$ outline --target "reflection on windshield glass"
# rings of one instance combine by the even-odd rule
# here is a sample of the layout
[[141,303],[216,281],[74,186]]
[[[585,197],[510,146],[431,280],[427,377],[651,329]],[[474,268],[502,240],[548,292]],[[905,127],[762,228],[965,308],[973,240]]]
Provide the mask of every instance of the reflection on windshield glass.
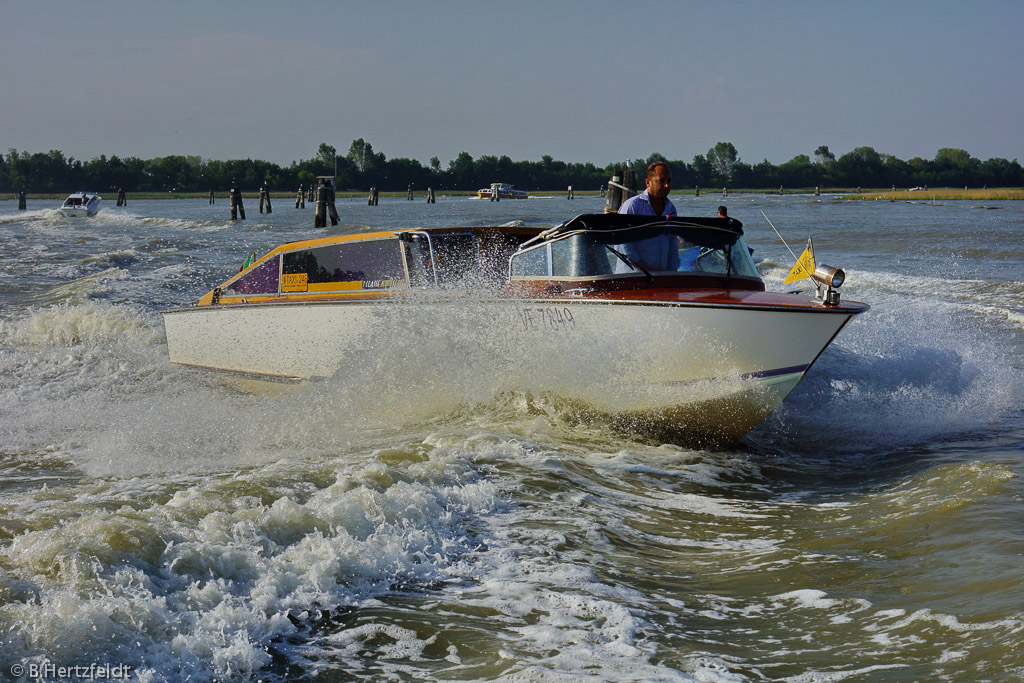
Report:
[[620,260],[616,265],[616,273],[634,272],[638,267],[642,270],[653,271],[673,271],[678,269],[679,263],[678,238],[671,234],[663,234],[644,239],[618,244],[616,248],[637,266],[632,268]]
[[517,277],[596,277],[616,274],[686,272],[759,278],[749,252],[741,237],[734,244],[720,247],[701,246],[669,233],[651,236],[648,232],[643,239],[606,244],[587,234],[579,234],[535,247],[516,256],[512,262],[512,276]]

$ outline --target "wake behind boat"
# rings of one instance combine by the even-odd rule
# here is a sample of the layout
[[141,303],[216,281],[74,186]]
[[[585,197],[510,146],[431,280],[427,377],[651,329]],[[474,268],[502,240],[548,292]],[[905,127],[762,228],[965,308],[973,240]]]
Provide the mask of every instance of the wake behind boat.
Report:
[[[841,270],[816,275],[825,288],[820,298],[766,292],[735,219],[586,214],[549,229],[501,226],[394,230],[323,238],[281,245],[189,306],[163,312],[170,361],[185,365],[275,379],[331,378],[347,357],[406,345],[414,351],[417,336],[431,331],[450,336],[452,345],[471,345],[485,356],[487,379],[499,390],[518,390],[554,397],[581,419],[597,419],[680,444],[723,445],[742,437],[781,403],[843,326],[869,306],[856,302],[840,302]],[[655,243],[668,254],[666,263],[644,263],[635,256]],[[588,364],[566,370],[567,360],[584,357]]]
[[71,194],[64,201],[59,210],[65,217],[90,217],[98,213],[102,199],[98,194],[90,192],[80,191]]

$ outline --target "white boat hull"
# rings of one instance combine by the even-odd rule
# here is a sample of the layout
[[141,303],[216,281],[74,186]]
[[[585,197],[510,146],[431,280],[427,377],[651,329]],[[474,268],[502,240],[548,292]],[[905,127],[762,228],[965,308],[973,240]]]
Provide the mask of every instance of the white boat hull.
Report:
[[62,209],[59,210],[63,216],[71,218],[78,218],[95,216],[99,209],[91,211],[86,209]]
[[87,202],[70,205],[67,202],[59,208],[60,213],[65,217],[74,218],[91,217],[95,215],[99,212],[101,205],[101,197],[97,196],[88,197]]
[[[436,364],[458,362],[460,377],[471,366],[494,391],[517,390],[554,397],[581,419],[604,418],[637,426],[662,426],[695,430],[700,443],[727,443],[745,434],[780,404],[852,314],[823,308],[751,308],[738,306],[566,300],[416,300],[412,297],[379,302],[207,306],[174,310],[163,313],[171,362],[268,378],[307,379],[341,377],[352,370],[353,359],[367,360],[386,350],[401,362],[412,355]],[[392,382],[416,376],[397,367]]]

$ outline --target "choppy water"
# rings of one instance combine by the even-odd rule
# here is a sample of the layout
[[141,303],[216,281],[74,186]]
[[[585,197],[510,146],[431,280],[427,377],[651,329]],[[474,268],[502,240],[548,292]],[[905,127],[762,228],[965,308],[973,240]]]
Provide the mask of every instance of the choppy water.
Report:
[[[1024,665],[1024,206],[1016,204],[846,202],[799,196],[734,196],[726,203],[742,222],[770,289],[778,289],[792,260],[759,213],[763,209],[798,251],[813,232],[818,259],[848,270],[843,295],[874,306],[845,329],[780,411],[731,449],[704,452],[630,439],[599,424],[579,425],[538,399],[495,384],[486,366],[488,340],[461,326],[425,330],[412,358],[383,349],[378,358],[351,358],[333,381],[279,394],[256,393],[168,363],[159,310],[192,301],[236,270],[249,252],[332,231],[312,228],[312,214],[279,200],[274,214],[260,216],[250,200],[247,222],[229,222],[227,204],[195,200],[137,201],[76,222],[58,216],[55,202],[0,203],[0,680],[28,680],[21,672],[60,677],[43,666],[125,666],[141,681],[347,680],[659,681],[1022,680]],[[597,198],[489,202],[439,197],[437,204],[386,199],[374,208],[357,199],[338,205],[346,232],[378,227],[506,223],[547,225],[603,207]],[[683,214],[713,215],[721,197],[677,200]]]

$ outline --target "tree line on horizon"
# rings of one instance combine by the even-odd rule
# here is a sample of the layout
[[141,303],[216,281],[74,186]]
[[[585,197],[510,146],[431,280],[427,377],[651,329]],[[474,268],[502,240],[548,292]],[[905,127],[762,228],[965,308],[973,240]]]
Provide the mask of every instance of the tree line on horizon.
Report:
[[[66,156],[59,150],[32,154],[12,148],[0,156],[0,192],[62,193],[80,190],[108,191],[122,188],[127,192],[225,192],[235,184],[249,193],[265,185],[271,192],[289,192],[308,187],[319,176],[336,176],[338,190],[365,191],[374,186],[380,191],[426,190],[472,191],[499,181],[527,190],[555,190],[572,186],[576,190],[596,190],[606,185],[612,174],[625,167],[626,161],[599,167],[592,163],[562,162],[544,154],[540,161],[512,161],[507,155],[474,157],[463,151],[444,168],[436,156],[426,166],[408,157],[388,159],[360,137],[353,141],[346,155],[338,154],[336,148],[323,142],[314,157],[285,166],[262,160],[205,160],[198,156],[175,155],[146,159],[102,155],[85,162]],[[927,187],[1024,187],[1024,170],[1016,159],[991,158],[983,162],[962,149],[940,148],[932,161],[916,157],[908,161],[861,146],[838,157],[822,144],[811,155],[801,154],[778,166],[766,160],[751,165],[741,160],[733,143],[719,142],[704,155],[696,155],[692,161],[671,160],[659,153],[631,160],[640,178],[647,164],[663,160],[672,168],[674,189],[705,188],[759,189]]]

